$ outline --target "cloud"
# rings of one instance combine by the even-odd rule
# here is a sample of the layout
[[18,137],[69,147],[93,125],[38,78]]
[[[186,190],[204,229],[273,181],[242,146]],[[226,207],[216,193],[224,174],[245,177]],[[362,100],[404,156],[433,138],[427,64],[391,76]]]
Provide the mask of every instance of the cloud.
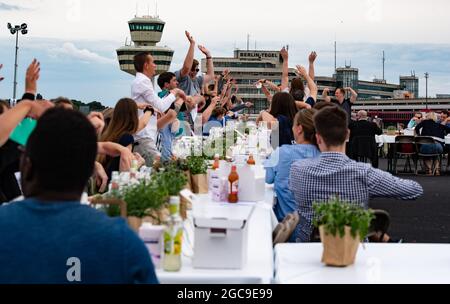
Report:
[[90,63],[111,64],[117,64],[117,61],[114,59],[102,56],[98,54],[87,49],[80,49],[75,46],[75,44],[69,42],[65,42],[62,47],[50,49],[49,51],[50,55],[54,56],[67,55],[73,58],[78,59],[82,61]]
[[20,10],[24,10],[24,8],[19,6],[13,5],[8,4],[3,2],[0,2],[0,11],[11,11]]

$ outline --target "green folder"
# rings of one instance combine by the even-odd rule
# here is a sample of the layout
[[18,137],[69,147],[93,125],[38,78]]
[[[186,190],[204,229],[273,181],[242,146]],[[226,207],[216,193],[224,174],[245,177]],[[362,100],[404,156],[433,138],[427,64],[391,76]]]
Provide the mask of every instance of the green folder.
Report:
[[37,121],[33,119],[29,118],[26,118],[17,126],[10,136],[10,139],[15,142],[25,147],[29,137],[35,128],[37,123]]

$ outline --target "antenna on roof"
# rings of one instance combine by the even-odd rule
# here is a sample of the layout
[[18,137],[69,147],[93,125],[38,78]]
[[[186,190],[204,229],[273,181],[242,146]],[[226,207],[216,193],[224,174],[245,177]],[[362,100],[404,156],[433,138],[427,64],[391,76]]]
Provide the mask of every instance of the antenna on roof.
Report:
[[138,17],[138,2],[136,2],[136,12],[135,17]]
[[249,51],[250,36],[250,34],[247,34],[247,51]]
[[159,18],[158,11],[158,2],[155,0],[155,13],[157,18]]
[[385,64],[386,60],[385,55],[385,51],[383,51],[382,66],[383,64],[383,76],[382,80],[385,80]]

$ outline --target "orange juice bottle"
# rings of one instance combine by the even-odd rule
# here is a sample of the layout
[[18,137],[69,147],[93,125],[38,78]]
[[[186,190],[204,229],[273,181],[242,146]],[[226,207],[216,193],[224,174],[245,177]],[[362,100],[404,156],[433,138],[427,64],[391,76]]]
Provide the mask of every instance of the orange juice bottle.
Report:
[[231,203],[237,203],[238,201],[238,196],[239,180],[239,176],[237,172],[237,168],[236,166],[232,166],[232,170],[229,176],[229,191],[228,202]]
[[247,164],[250,165],[256,165],[256,161],[254,159],[253,154],[250,154],[249,159],[248,157]]

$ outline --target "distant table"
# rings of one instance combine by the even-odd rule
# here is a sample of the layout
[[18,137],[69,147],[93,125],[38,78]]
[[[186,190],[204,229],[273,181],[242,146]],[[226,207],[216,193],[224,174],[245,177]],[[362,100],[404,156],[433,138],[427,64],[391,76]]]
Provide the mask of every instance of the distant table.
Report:
[[[188,219],[185,224],[185,233],[187,232],[183,245],[183,251],[182,268],[180,272],[170,273],[158,268],[157,273],[159,281],[163,284],[272,284],[274,268],[272,234],[274,227],[273,219],[274,215],[272,210],[273,204],[273,187],[266,185],[266,200],[256,204],[256,208],[249,222],[248,249],[248,261],[246,267],[241,270],[216,270],[194,269],[192,266],[192,247],[194,243],[194,232],[192,221]],[[200,195],[198,204],[214,204],[208,195]]]
[[311,244],[285,244],[277,245],[275,252],[275,282],[286,284],[443,284],[450,284],[450,244],[435,245],[431,244],[366,244],[366,250],[360,247],[357,254],[355,265],[344,268],[327,267],[321,263],[323,248],[321,242]]

